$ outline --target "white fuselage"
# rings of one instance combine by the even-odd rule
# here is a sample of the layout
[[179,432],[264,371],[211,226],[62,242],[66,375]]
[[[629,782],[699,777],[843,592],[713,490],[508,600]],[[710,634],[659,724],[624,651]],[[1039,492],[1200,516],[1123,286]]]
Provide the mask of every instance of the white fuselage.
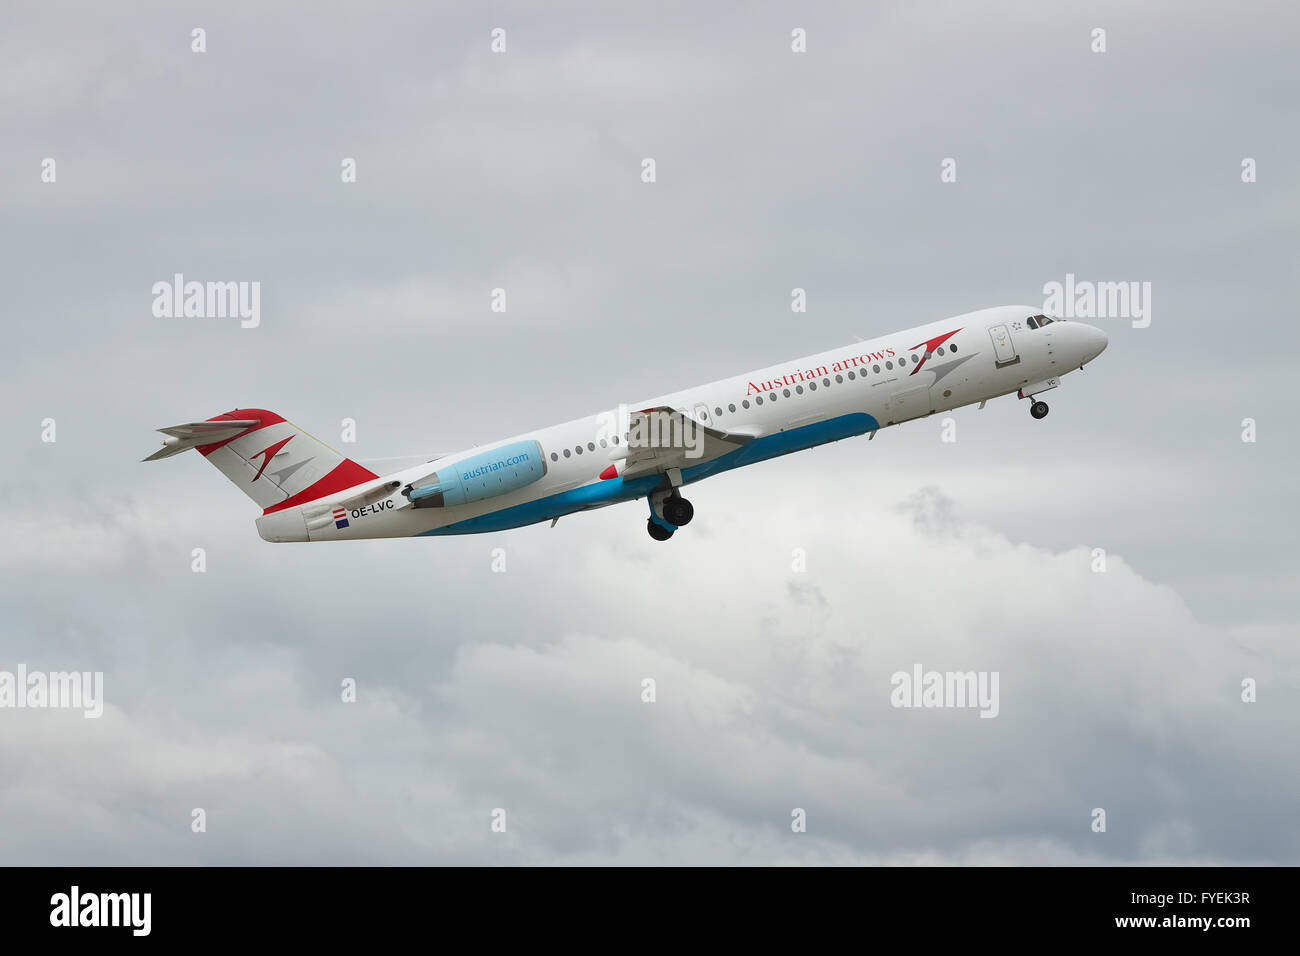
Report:
[[[688,484],[721,471],[1015,392],[1028,396],[1054,387],[1059,377],[1095,358],[1106,346],[1105,334],[1091,326],[1058,320],[1034,329],[1027,320],[1041,311],[1027,306],[1008,306],[969,313],[632,404],[631,409],[667,406],[714,430],[746,436],[749,441],[739,452],[680,468],[676,484]],[[606,439],[619,410],[609,410],[440,457],[350,489],[331,498],[260,518],[259,530],[267,540],[326,540],[497,531],[648,495],[664,483],[664,475],[605,478],[615,451]],[[545,474],[520,489],[449,507],[413,507],[399,489],[457,461],[525,441],[536,441],[544,458]],[[318,520],[308,535],[300,531],[323,512],[372,488],[378,499],[351,509],[346,529]]]

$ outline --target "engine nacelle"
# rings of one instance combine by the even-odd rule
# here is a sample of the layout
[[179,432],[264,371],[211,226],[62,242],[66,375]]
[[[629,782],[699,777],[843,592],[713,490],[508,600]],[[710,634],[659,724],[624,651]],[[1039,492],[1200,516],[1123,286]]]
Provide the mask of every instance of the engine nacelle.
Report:
[[515,491],[536,481],[546,474],[546,460],[538,441],[529,440],[511,443],[443,466],[436,472],[404,488],[402,492],[414,507],[452,507]]

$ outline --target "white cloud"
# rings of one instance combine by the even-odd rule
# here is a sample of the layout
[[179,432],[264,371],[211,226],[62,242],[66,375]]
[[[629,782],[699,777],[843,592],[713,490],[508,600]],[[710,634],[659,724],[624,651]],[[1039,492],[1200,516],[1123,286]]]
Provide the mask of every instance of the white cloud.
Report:
[[[642,535],[639,504],[608,509],[556,531],[535,528],[504,536],[510,571],[490,573],[486,539],[425,544],[422,561],[401,548],[373,548],[358,603],[338,595],[318,604],[312,577],[351,577],[356,555],[334,548],[325,565],[279,560],[272,587],[240,592],[230,621],[293,623],[271,648],[256,628],[222,649],[224,620],[189,619],[163,688],[121,666],[107,675],[110,711],[93,733],[58,714],[6,713],[5,766],[65,807],[81,798],[105,808],[140,798],[153,808],[117,831],[120,843],[84,834],[108,858],[189,819],[156,805],[157,794],[184,794],[192,804],[235,800],[242,808],[205,842],[163,851],[224,860],[257,829],[258,860],[358,859],[356,842],[314,833],[328,812],[365,818],[373,859],[404,859],[410,839],[424,858],[491,861],[742,862],[1018,862],[1295,859],[1298,835],[1286,806],[1300,788],[1280,730],[1297,720],[1293,680],[1271,690],[1268,703],[1239,703],[1239,679],[1264,663],[1196,620],[1175,593],[1139,578],[1119,557],[1094,575],[1086,549],[1050,552],[975,526],[930,491],[899,508],[850,497],[835,476],[815,477],[810,491],[835,507],[811,510],[794,497],[770,499],[762,469],[756,469],[699,488],[697,522],[663,546]],[[971,711],[898,710],[889,706],[890,674],[919,662],[929,670],[997,670],[1001,676],[1000,716],[990,721]],[[410,594],[431,580],[438,598],[492,619],[480,634],[463,631],[456,616],[413,617]],[[263,833],[249,812],[273,798],[300,802],[274,832]],[[500,805],[512,821],[506,839],[488,832],[489,812]],[[1088,829],[1093,806],[1108,807],[1111,832],[1097,836]],[[341,676],[358,678],[359,703],[338,701]],[[1249,849],[1247,835],[1263,824],[1272,834],[1268,848]],[[808,810],[809,833],[789,832],[792,808]],[[809,572],[791,572],[790,548],[805,548]],[[656,679],[658,702],[640,702],[642,678]],[[1275,794],[1267,804],[1234,804],[1256,790]],[[166,640],[165,630],[152,623],[140,641]],[[97,568],[75,569],[89,583]]]

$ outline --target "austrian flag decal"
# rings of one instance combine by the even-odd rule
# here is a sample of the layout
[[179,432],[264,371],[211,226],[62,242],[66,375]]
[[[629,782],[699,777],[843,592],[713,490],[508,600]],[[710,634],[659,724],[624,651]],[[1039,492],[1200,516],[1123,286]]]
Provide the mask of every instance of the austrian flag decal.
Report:
[[333,516],[336,525],[336,529],[348,528],[349,524],[346,515],[346,511],[342,508],[335,508],[333,511]]

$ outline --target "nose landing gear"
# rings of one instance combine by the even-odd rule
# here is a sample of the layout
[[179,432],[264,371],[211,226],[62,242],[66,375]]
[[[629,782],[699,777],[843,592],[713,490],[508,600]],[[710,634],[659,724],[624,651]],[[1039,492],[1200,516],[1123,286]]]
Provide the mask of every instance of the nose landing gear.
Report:
[[1049,407],[1046,402],[1039,400],[1032,403],[1030,410],[1031,416],[1035,419],[1041,419],[1047,416],[1049,411]]

